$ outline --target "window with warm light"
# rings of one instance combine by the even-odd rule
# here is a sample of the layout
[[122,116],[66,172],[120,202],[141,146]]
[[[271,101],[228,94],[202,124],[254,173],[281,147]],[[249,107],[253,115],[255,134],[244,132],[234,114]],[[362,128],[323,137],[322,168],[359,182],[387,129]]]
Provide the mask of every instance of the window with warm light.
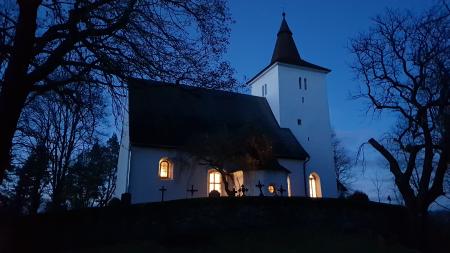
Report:
[[171,165],[169,161],[165,159],[164,159],[160,161],[159,166],[159,177],[162,179],[170,179],[171,177]]
[[221,193],[221,175],[219,172],[215,171],[210,171],[209,174],[209,187],[208,192],[210,192],[214,190],[219,191],[217,192]]
[[317,174],[315,173],[311,173],[309,176],[309,194],[311,198],[317,198],[322,197],[320,185],[320,180]]
[[275,194],[276,193],[276,189],[274,184],[270,184],[269,186],[268,184],[268,192],[272,194]]
[[288,194],[288,196],[291,197],[292,196],[291,187],[291,183],[289,175],[287,178],[287,184],[288,190],[287,188]]

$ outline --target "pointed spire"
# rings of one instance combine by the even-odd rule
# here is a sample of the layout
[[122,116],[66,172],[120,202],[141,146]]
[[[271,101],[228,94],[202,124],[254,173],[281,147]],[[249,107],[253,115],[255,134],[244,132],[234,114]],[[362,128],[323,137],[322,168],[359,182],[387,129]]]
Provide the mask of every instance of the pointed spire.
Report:
[[285,18],[286,15],[283,11],[282,16],[283,17],[280,28],[277,34],[277,39],[275,47],[272,56],[271,63],[278,62],[293,64],[299,64],[301,61],[301,59],[292,36],[292,33],[289,27]]

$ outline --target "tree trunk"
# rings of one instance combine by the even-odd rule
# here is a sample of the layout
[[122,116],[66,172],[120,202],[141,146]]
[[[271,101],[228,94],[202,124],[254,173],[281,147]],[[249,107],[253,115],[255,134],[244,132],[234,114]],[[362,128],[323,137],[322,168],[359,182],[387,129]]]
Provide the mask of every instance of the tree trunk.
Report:
[[428,212],[423,210],[421,211],[417,209],[415,210],[409,210],[410,234],[411,245],[412,245],[417,248],[422,252],[428,252],[429,247],[428,242],[427,222]]
[[221,169],[218,169],[216,166],[216,170],[221,174],[222,180],[224,184],[224,188],[226,192],[229,197],[231,196],[231,197],[235,196],[235,191],[229,189],[229,185],[227,177],[230,175]]
[[2,123],[0,134],[0,182],[4,179],[5,173],[10,164],[12,142],[19,118],[32,84],[26,77],[27,71],[33,55],[33,49],[35,38],[37,11],[40,1],[34,0],[18,1],[19,5],[19,15],[16,27],[14,42],[11,56],[6,69],[0,95],[0,116]]

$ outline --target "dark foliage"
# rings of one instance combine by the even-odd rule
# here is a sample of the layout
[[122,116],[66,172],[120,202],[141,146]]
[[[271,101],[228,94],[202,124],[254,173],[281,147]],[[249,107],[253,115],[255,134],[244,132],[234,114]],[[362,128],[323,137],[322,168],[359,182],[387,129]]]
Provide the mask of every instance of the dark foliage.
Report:
[[359,191],[356,191],[349,196],[346,198],[352,201],[361,202],[369,202],[369,198],[367,194],[363,192]]
[[18,169],[18,182],[15,188],[15,194],[12,205],[16,209],[18,213],[22,213],[33,214],[37,213],[42,203],[42,198],[44,193],[44,189],[49,180],[48,167],[50,160],[50,156],[46,147],[43,143],[39,143],[27,159],[22,167]]
[[69,167],[67,182],[67,190],[66,195],[72,209],[83,208],[97,206],[106,206],[109,201],[110,200],[115,189],[115,185],[117,168],[117,163],[119,151],[119,143],[116,135],[114,134],[108,141],[106,147],[98,143],[95,143],[90,150],[82,152],[78,155],[75,163]]

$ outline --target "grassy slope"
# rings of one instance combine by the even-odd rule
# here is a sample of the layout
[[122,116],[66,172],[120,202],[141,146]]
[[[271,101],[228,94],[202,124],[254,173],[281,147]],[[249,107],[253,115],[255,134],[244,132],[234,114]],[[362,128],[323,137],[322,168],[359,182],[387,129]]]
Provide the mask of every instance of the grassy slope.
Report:
[[[205,199],[187,200],[133,206],[141,211],[146,209],[154,212],[148,216],[172,217],[176,221],[164,223],[159,236],[146,236],[117,243],[106,243],[82,249],[65,251],[70,253],[129,252],[189,252],[256,252],[260,253],[269,252],[368,252],[416,252],[405,247],[395,240],[387,239],[378,232],[380,228],[370,228],[376,224],[393,223],[388,220],[398,216],[400,209],[392,206],[382,206],[370,203],[356,203],[337,200],[327,200],[255,198],[245,199]],[[137,223],[151,223],[154,228],[155,221],[143,221],[139,218]],[[127,215],[143,216],[143,214],[132,213]],[[153,211],[158,208],[163,208],[159,211]],[[184,218],[175,217],[179,215]]]
[[[261,253],[271,252],[417,252],[404,247],[405,243],[411,243],[409,229],[404,208],[384,204],[364,203],[335,199],[276,198],[246,197],[248,198],[193,199],[119,207],[97,208],[16,218],[0,221],[0,238],[9,243],[4,249],[10,249],[14,252],[68,252],[72,253],[105,252],[228,252],[232,251]],[[446,233],[438,232],[442,235],[437,246],[450,243],[450,236]],[[3,249],[0,244],[0,252],[9,252]],[[437,251],[432,252],[449,252],[445,250]]]
[[186,253],[203,252],[226,253],[232,252],[285,253],[304,252],[327,253],[331,252],[360,253],[376,253],[380,252],[387,253],[412,253],[417,251],[409,249],[399,244],[387,244],[382,238],[377,235],[347,234],[338,233],[317,229],[310,232],[302,231],[293,231],[285,232],[273,231],[269,229],[266,231],[253,231],[245,229],[241,231],[236,231],[236,233],[223,236],[213,236],[206,238],[191,238],[181,241],[174,238],[170,238],[166,241],[134,241],[120,244],[104,245],[86,249],[81,249],[74,251],[66,251],[70,253],[123,253],[127,252],[138,253],[150,252],[173,253]]

